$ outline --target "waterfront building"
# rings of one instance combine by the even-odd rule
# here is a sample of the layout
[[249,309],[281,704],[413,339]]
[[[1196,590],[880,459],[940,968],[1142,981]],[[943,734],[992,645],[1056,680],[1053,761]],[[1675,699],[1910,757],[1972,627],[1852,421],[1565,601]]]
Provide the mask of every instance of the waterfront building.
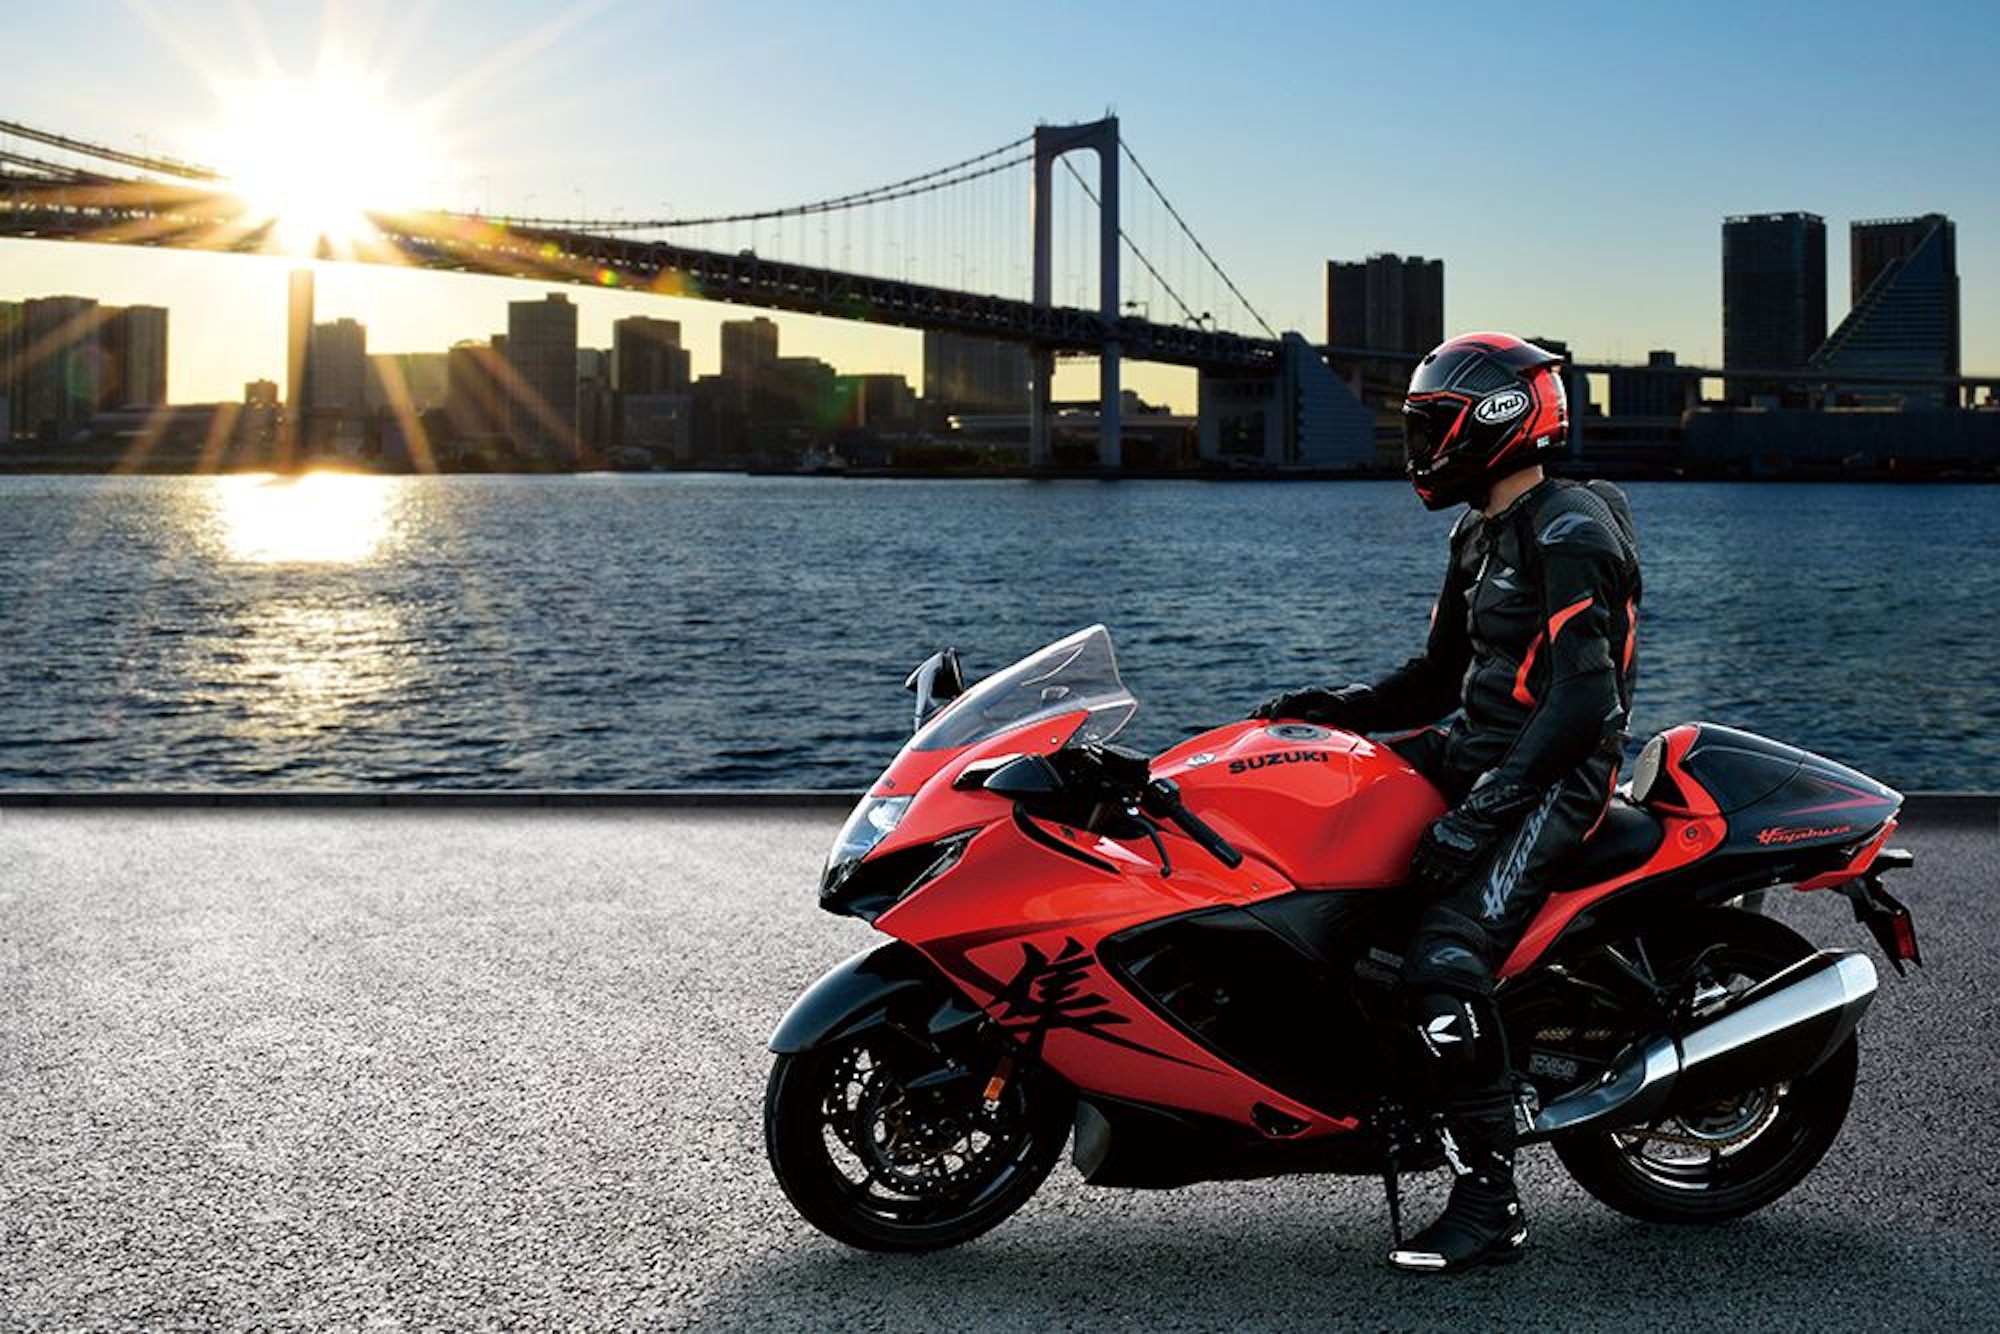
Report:
[[723,321],[720,328],[721,376],[747,386],[755,386],[765,377],[778,359],[779,333],[777,324],[764,316],[746,320]]
[[69,443],[83,430],[102,402],[104,359],[99,335],[102,313],[95,299],[67,295],[30,299],[24,303],[19,338],[21,401],[14,409],[19,429],[57,443]]
[[923,337],[923,398],[936,425],[953,414],[1027,413],[1030,408],[1030,350],[1022,344],[928,330]]
[[288,289],[285,411],[288,422],[301,421],[310,402],[308,351],[314,319],[314,273],[310,270],[294,270],[288,276]]
[[577,396],[577,308],[561,293],[548,293],[542,300],[509,302],[508,335],[505,349],[510,429],[515,445],[527,455],[563,467],[575,467],[578,455],[576,428]]
[[385,411],[419,413],[447,406],[449,391],[449,353],[418,352],[414,353],[378,353],[368,355],[365,394],[366,409],[372,414]]
[[1326,268],[1326,343],[1331,346],[1382,351],[1424,353],[1444,340],[1444,261],[1381,252],[1362,261],[1328,261]]
[[1688,375],[1662,373],[1677,365],[1677,356],[1672,350],[1655,350],[1648,353],[1646,368],[1617,368],[1609,372],[1609,415],[1615,418],[1650,417],[1678,417],[1692,404],[1691,399],[1698,396],[1698,382]]
[[616,399],[618,414],[618,442],[623,448],[647,451],[656,461],[683,462],[690,458],[691,430],[691,412],[690,393],[684,392],[652,394],[617,394]]
[[690,355],[682,345],[680,322],[638,315],[614,321],[611,384],[619,394],[651,396],[685,394],[690,384]]
[[4,445],[16,433],[15,406],[23,404],[21,378],[24,368],[23,327],[25,315],[23,304],[16,302],[0,301],[0,445]]
[[[1728,216],[1722,229],[1723,305],[1723,360],[1725,369],[1788,370],[1804,367],[1826,337],[1826,257],[1824,220],[1817,215],[1803,212]],[[1734,401],[1786,393],[1790,382],[1784,378],[1729,376],[1726,394]]]
[[1203,461],[1242,468],[1302,467],[1360,469],[1375,465],[1377,459],[1375,414],[1300,334],[1286,333],[1281,337],[1279,364],[1276,372],[1203,372],[1200,379],[1197,448]]
[[[1960,374],[1960,308],[1954,225],[1941,214],[1912,218],[1855,222],[1850,226],[1852,310],[1811,359],[1815,369],[1876,374],[1948,377]],[[1942,407],[1955,405],[1955,391],[1946,385],[1901,387],[1860,385],[1841,396],[1857,402]]]
[[[454,345],[447,353],[446,413],[454,436],[461,439],[481,439],[504,435],[508,429],[508,401],[505,389],[505,366],[503,352],[492,343],[467,341]],[[494,341],[504,344],[504,337]]]
[[282,401],[278,384],[271,380],[261,378],[245,383],[242,409],[236,423],[232,444],[235,451],[235,461],[262,463],[270,459],[272,451],[278,443]]
[[354,319],[345,317],[332,322],[312,325],[306,355],[308,392],[306,407],[309,412],[349,415],[362,413],[367,405],[367,370],[368,362],[366,327]]
[[816,431],[830,430],[838,424],[839,410],[836,391],[837,375],[832,365],[815,357],[780,357],[772,367],[772,394],[769,414],[760,414],[773,424],[788,427],[804,427]]
[[167,400],[168,340],[169,311],[152,305],[104,309],[100,323],[100,340],[103,352],[104,379],[100,389],[100,406],[108,408],[147,408],[164,406]]
[[841,407],[840,425],[844,430],[878,432],[910,432],[918,423],[918,399],[905,376],[888,373],[864,373],[838,377],[835,392]]

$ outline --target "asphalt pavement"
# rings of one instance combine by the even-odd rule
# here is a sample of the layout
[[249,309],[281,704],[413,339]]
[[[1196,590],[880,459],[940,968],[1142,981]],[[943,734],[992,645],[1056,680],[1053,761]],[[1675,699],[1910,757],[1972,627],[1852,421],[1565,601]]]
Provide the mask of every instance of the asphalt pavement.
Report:
[[[1715,1229],[1676,1229],[1628,1221],[1584,1196],[1545,1148],[1529,1151],[1522,1169],[1533,1234],[1525,1264],[1441,1281],[1385,1270],[1386,1218],[1376,1183],[1322,1177],[1138,1193],[1084,1188],[1065,1163],[1019,1215],[980,1241],[930,1257],[865,1256],[822,1237],[793,1215],[765,1167],[760,1124],[766,1037],[794,994],[872,933],[814,907],[818,865],[842,815],[828,810],[409,811],[0,809],[0,1329],[691,1328],[724,1330],[1387,1329],[2000,1329],[2000,832],[1989,823],[1921,823],[1898,837],[1920,860],[1896,885],[1915,913],[1928,968],[1884,983],[1864,1030],[1861,1084],[1847,1129],[1813,1177],[1760,1215]],[[1842,900],[1785,893],[1773,909],[1824,944],[1867,945]],[[1418,1214],[1442,1196],[1434,1178],[1416,1185]]]

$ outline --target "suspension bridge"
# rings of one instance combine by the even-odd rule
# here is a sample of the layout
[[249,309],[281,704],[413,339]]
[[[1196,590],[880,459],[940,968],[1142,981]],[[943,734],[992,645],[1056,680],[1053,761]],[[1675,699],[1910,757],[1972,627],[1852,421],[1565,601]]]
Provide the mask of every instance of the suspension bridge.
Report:
[[[368,213],[364,235],[316,240],[311,256],[636,291],[1015,342],[1030,348],[1030,463],[1048,464],[1054,364],[1061,357],[1095,357],[1099,366],[1099,466],[1120,466],[1122,362],[1129,358],[1201,371],[1204,430],[1210,428],[1210,379],[1219,377],[1240,418],[1273,435],[1267,455],[1282,462],[1311,458],[1313,426],[1283,404],[1334,402],[1344,388],[1299,334],[1281,335],[1257,312],[1108,118],[1084,124],[1036,127],[1029,135],[949,165],[866,189],[782,207],[636,218],[491,214],[483,210],[405,209]],[[296,253],[230,180],[211,168],[0,120],[0,237],[242,253]],[[1350,446],[1364,430],[1359,402],[1335,404]],[[1094,175],[1076,169],[1075,154],[1095,155]],[[1125,189],[1128,165],[1141,188]]]

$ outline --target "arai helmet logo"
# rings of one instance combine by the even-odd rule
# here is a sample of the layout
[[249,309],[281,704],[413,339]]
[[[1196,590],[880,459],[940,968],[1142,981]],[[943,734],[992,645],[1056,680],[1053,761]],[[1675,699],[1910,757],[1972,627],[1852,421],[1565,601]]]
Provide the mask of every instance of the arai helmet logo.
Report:
[[1201,767],[1214,763],[1217,757],[1213,752],[1202,752],[1189,757],[1186,763],[1188,767]]
[[1506,389],[1490,395],[1479,402],[1474,411],[1475,419],[1484,424],[1496,424],[1510,420],[1523,414],[1530,405],[1529,395],[1521,389]]

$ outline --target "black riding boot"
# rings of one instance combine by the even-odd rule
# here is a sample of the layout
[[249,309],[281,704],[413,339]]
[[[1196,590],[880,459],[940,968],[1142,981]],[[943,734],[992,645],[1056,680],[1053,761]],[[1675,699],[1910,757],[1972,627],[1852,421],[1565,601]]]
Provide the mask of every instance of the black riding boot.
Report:
[[1510,1102],[1487,1097],[1475,1104],[1455,1103],[1447,1109],[1443,1140],[1455,1181],[1441,1217],[1389,1253],[1388,1260],[1393,1267],[1412,1272],[1449,1272],[1490,1264],[1509,1263],[1521,1257],[1528,1231],[1513,1181],[1514,1113]]

